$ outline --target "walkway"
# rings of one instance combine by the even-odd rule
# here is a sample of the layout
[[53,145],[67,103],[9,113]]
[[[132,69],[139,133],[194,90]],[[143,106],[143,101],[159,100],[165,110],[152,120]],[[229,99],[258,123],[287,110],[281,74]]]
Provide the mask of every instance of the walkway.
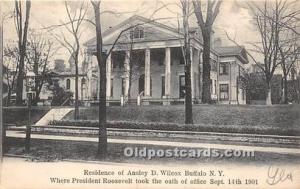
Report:
[[[134,144],[146,145],[167,146],[172,147],[195,148],[210,148],[223,150],[227,149],[238,150],[243,150],[259,152],[273,153],[284,154],[293,154],[300,155],[300,148],[292,148],[270,147],[253,146],[237,145],[218,144],[210,143],[206,143],[184,142],[169,141],[147,140],[125,139],[110,139],[109,137],[108,142],[111,143]],[[97,138],[89,137],[66,136],[49,135],[33,134],[32,133],[31,137],[37,139],[63,140],[78,141],[97,142],[98,140]],[[8,130],[6,136],[10,137],[25,138],[25,133],[21,131],[12,131]]]
[[60,120],[72,110],[73,110],[73,108],[69,108],[62,107],[58,108],[53,108],[38,121],[35,125],[48,125],[49,122],[53,120]]

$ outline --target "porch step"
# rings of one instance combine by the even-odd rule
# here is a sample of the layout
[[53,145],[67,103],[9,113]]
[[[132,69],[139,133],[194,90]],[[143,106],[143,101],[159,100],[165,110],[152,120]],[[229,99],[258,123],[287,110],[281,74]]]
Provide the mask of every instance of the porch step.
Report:
[[74,109],[72,108],[52,108],[49,112],[42,117],[35,125],[41,126],[46,125],[48,125],[49,122],[53,120],[60,120],[72,110]]

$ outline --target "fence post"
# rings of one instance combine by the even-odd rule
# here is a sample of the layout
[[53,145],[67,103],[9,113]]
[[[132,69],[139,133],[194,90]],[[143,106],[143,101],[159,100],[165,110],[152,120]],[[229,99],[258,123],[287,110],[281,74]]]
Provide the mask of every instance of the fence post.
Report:
[[30,146],[31,130],[31,94],[29,94],[28,97],[28,124],[26,126],[26,132],[25,147],[25,153],[29,153],[30,151]]

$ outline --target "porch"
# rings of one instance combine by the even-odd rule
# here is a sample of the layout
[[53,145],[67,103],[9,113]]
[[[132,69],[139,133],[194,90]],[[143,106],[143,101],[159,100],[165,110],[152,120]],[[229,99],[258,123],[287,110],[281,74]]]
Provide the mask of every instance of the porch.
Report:
[[[185,90],[185,75],[184,71],[185,67],[184,60],[181,47],[176,47],[134,49],[128,50],[116,50],[111,53],[107,60],[107,101],[109,105],[116,104],[124,105],[128,103],[131,104],[143,105],[156,104],[168,105],[173,104],[184,104]],[[191,50],[191,58],[192,62],[191,69],[191,79],[192,97],[194,102],[199,102],[201,92],[200,89],[201,78],[200,71],[200,51],[192,47]]]

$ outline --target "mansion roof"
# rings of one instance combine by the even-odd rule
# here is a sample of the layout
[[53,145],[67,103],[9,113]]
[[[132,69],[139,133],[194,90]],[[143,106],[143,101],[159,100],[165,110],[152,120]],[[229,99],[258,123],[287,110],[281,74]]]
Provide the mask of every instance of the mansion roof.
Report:
[[[68,71],[64,72],[58,72],[54,70],[52,70],[46,74],[48,76],[46,77],[51,77],[51,78],[55,77],[59,78],[60,77],[75,77],[76,75],[77,74]],[[86,76],[86,73],[79,73],[78,76]]]
[[[137,44],[145,42],[146,45],[148,41],[149,42],[159,42],[157,43],[164,42],[169,46],[171,41],[177,41],[176,44],[182,46],[184,36],[181,28],[174,28],[164,24],[158,22],[159,20],[163,20],[163,18],[155,20],[156,19],[148,19],[137,15],[135,15],[112,27],[103,32],[102,36],[103,40],[104,50],[110,49],[115,42],[118,38],[115,49],[121,48],[119,49],[130,48],[123,45],[133,44],[133,43]],[[246,51],[244,47],[232,46],[227,47],[220,47],[212,48],[211,51],[212,53],[221,57],[230,56],[234,56],[240,60],[243,64],[247,64],[248,60]],[[203,44],[202,39],[201,30],[197,27],[191,27],[189,31],[191,38],[191,45],[196,44],[200,49]],[[130,31],[138,27],[142,28],[143,32],[143,37],[139,38],[132,38]],[[90,49],[88,50],[94,51],[96,43],[96,39],[95,37],[89,40],[84,44]]]
[[216,47],[215,50],[219,53],[220,57],[224,57],[233,56],[237,57],[243,64],[247,64],[249,62],[248,59],[246,51],[244,47],[242,46],[226,46],[224,47]]
[[[175,39],[182,39],[183,35],[182,31],[171,27],[156,21],[160,20],[164,20],[163,18],[159,19],[149,19],[141,16],[135,15],[131,17],[113,27],[110,28],[103,32],[103,41],[104,45],[113,44],[115,40],[116,40],[118,36],[122,31],[122,33],[117,43],[128,43],[132,41],[128,36],[129,30],[138,27],[144,28],[144,38],[133,42],[161,41],[165,41]],[[195,35],[196,31],[196,28],[191,28],[190,31],[192,38],[197,38],[197,40],[202,41],[201,38]],[[84,44],[87,46],[95,46],[96,39],[95,37],[89,40]]]

